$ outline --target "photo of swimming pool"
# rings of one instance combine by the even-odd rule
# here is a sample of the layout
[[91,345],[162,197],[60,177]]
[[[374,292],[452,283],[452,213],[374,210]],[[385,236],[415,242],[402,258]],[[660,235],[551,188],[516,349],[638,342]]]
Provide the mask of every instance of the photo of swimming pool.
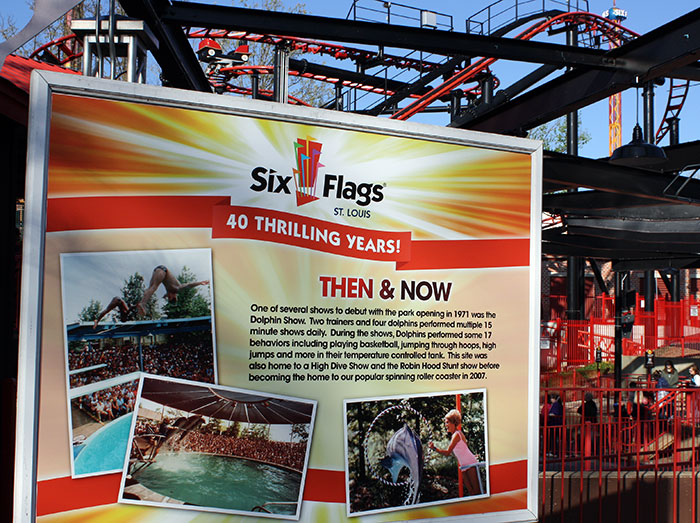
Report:
[[112,421],[91,435],[77,451],[74,461],[75,475],[87,475],[119,470],[123,469],[128,444],[133,412]]
[[197,453],[165,453],[158,455],[154,463],[135,474],[133,478],[145,487],[157,493],[189,504],[245,511],[252,511],[255,507],[271,502],[289,502],[289,504],[269,505],[264,508],[274,513],[292,515],[296,513],[300,487],[302,477],[301,473],[249,459]]
[[299,520],[316,407],[316,401],[288,397],[167,377],[145,374],[140,384],[128,454],[129,458],[123,470],[119,502],[181,509]]

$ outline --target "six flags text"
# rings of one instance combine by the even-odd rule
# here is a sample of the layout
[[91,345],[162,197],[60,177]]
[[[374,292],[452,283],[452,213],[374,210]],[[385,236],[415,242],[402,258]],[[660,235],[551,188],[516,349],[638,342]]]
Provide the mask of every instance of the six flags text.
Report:
[[[351,181],[346,181],[343,175],[325,174],[323,181],[323,197],[331,197],[344,200],[354,200],[357,205],[366,206],[373,202],[379,202],[384,199],[382,184],[361,183],[357,184]],[[251,176],[255,182],[250,186],[251,190],[258,192],[282,193],[291,194],[293,189],[289,186],[292,176],[279,175],[275,170],[262,167],[256,167],[251,171]]]

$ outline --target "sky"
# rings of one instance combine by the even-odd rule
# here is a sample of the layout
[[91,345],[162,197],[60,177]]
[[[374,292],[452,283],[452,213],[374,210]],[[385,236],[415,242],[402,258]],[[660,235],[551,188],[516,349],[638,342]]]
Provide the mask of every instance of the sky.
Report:
[[[671,0],[663,3],[656,0],[587,0],[589,11],[598,14],[611,7],[615,1],[619,7],[628,11],[628,17],[622,24],[638,34],[643,34],[697,8],[698,0]],[[579,154],[593,158],[608,156],[608,103],[606,98],[584,109],[580,113],[583,128],[591,137],[590,142],[581,147]],[[495,0],[443,0],[439,2],[424,0],[403,0],[392,8],[392,13],[401,13],[400,4],[452,16],[455,31],[464,31],[466,19],[490,4]],[[700,127],[690,118],[700,110],[700,83],[691,84],[688,99],[680,115],[680,137],[682,142],[700,139]],[[346,18],[353,4],[351,0],[306,0],[302,2],[308,14],[337,18]],[[637,94],[635,88],[623,92],[622,111],[622,140],[624,144],[631,140],[632,130],[636,122]],[[529,71],[533,67],[500,60],[493,65],[492,70],[501,81],[502,86],[507,86]],[[0,16],[12,16],[20,28],[32,14],[25,0],[4,0],[0,5]],[[654,101],[655,109],[655,128],[661,122],[667,102],[669,81],[656,89]],[[447,123],[446,116],[422,114],[410,119],[414,121],[442,125]],[[358,6],[373,7],[383,10],[383,3],[376,0],[358,0]],[[566,5],[567,0],[546,0],[547,6]],[[563,36],[555,37],[542,37],[543,41],[563,43]],[[516,0],[502,0],[501,6],[510,7]],[[230,5],[229,0],[216,0],[212,1],[221,5]],[[282,0],[289,6],[296,5],[296,1]],[[374,14],[376,22],[382,14]],[[524,0],[520,0],[521,4],[532,4]],[[579,5],[585,4],[585,0],[578,0]],[[448,18],[439,16],[438,22]],[[667,138],[660,145],[668,145]],[[577,0],[569,0],[572,5]]]

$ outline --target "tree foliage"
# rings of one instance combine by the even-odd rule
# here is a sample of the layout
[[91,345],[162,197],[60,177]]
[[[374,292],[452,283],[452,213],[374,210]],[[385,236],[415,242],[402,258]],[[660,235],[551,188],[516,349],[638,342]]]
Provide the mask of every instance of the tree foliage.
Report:
[[308,440],[309,434],[308,430],[310,425],[306,424],[293,424],[291,430],[291,439],[300,442],[307,442]]
[[[134,306],[142,300],[145,290],[145,282],[144,278],[140,273],[136,272],[124,280],[124,284],[121,290],[121,297],[130,308],[127,317],[127,321],[131,321],[139,319],[159,319],[161,314],[158,308],[155,293],[145,305],[146,315],[141,318],[138,314],[138,310]],[[118,313],[114,311],[115,319],[118,317]]]
[[[65,35],[70,34],[70,28],[65,15],[63,15],[53,22],[33,38],[13,52],[18,55],[28,57],[35,50],[45,44]],[[0,35],[3,39],[7,39],[23,29],[17,26],[16,21],[12,15],[0,16]],[[91,2],[83,2],[73,9],[77,13],[83,13],[85,8],[82,6],[87,3],[94,4],[94,0]],[[35,0],[24,0],[27,6],[33,11],[35,7]],[[72,18],[81,18],[81,14]]]
[[[543,142],[543,148],[549,151],[567,153],[567,125],[566,118],[563,117],[537,127],[528,132],[528,138],[540,140]],[[590,133],[582,127],[582,121],[580,117],[578,119],[578,143],[579,147],[589,142],[592,138]]]
[[0,41],[4,41],[8,39],[15,34],[20,30],[17,26],[14,17],[11,15],[4,15],[0,13]]
[[241,433],[241,425],[239,421],[232,421],[225,430],[224,433],[226,436],[234,438],[239,438]]
[[96,320],[103,308],[100,301],[95,300],[91,299],[88,305],[84,307],[81,311],[78,316],[79,321],[84,322],[90,322]]
[[243,438],[249,439],[266,440],[270,440],[270,435],[271,429],[269,424],[248,424],[246,428],[242,431],[241,436]]
[[207,423],[202,425],[199,431],[203,433],[214,434],[220,434],[224,431],[225,425],[223,421],[217,418],[209,417]]

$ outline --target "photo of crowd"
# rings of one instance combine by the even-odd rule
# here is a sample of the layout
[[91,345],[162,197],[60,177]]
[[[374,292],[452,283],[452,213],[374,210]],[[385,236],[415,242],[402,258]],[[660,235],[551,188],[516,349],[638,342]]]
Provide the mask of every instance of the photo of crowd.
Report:
[[[142,347],[143,357],[143,371],[149,373],[214,383],[214,360],[210,335],[199,340],[179,341],[174,339],[167,342],[150,344]],[[70,388],[74,388],[139,371],[140,367],[139,348],[127,340],[122,344],[107,345],[102,347],[97,343],[86,344],[83,348],[69,350],[68,356]]]
[[144,367],[143,372],[210,383],[214,382],[214,354],[210,336],[199,340],[191,340],[187,342],[175,341],[168,343],[156,344],[145,347],[143,351]]
[[[101,348],[99,343],[86,344],[82,349],[69,350],[68,357],[70,388],[78,387],[135,372],[139,370],[139,359],[138,348],[129,343],[120,346],[112,345]],[[88,369],[92,367],[98,367],[91,370],[80,371],[82,369]]]
[[[133,411],[136,398],[136,394],[139,381],[135,380],[129,382],[104,389],[76,398],[71,401],[72,408],[80,411],[98,423],[104,423],[115,419]],[[74,419],[79,418],[74,415]]]

